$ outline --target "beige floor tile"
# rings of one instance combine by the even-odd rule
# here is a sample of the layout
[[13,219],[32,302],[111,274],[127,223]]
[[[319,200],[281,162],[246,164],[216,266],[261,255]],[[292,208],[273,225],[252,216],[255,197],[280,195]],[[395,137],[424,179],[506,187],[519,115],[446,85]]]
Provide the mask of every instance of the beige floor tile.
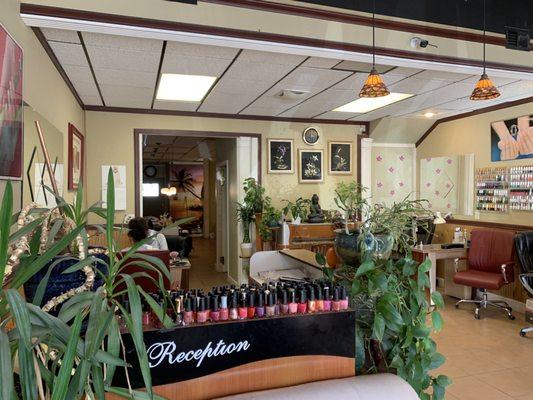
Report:
[[499,390],[513,397],[528,395],[529,394],[533,394],[533,366],[523,368],[516,368],[488,374],[477,375],[478,379]]
[[459,400],[512,400],[512,397],[486,384],[477,378],[471,376],[469,377],[458,378],[454,380],[453,384],[449,387],[447,391],[450,395],[455,396]]

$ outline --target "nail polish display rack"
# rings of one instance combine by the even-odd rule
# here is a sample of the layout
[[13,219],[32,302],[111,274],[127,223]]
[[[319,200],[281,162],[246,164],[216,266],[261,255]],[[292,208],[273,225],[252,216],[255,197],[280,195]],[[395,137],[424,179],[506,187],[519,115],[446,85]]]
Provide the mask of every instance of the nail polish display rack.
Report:
[[533,211],[533,166],[518,166],[509,168],[509,201],[510,209],[514,211]]
[[498,167],[492,168],[488,167],[486,168],[480,168],[476,169],[476,210],[483,212],[492,212],[505,213],[509,211],[509,172],[507,167]]

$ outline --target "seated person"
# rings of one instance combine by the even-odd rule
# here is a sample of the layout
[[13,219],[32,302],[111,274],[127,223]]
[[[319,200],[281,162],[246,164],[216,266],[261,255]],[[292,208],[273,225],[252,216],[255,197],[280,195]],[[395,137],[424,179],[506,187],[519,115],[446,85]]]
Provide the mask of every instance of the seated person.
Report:
[[[149,242],[142,245],[138,249],[138,251],[161,250],[168,250],[166,240],[163,235],[154,231],[150,231],[148,228],[148,224],[144,218],[133,218],[128,223],[128,236],[133,244],[142,241],[148,237],[155,235]],[[157,238],[158,236],[162,236],[163,240],[160,242]],[[122,250],[127,251],[132,247],[128,247]]]
[[162,226],[158,225],[156,226],[153,219],[148,219],[147,221],[148,233],[148,237],[152,237],[150,244],[152,246],[159,250],[169,250],[167,242],[165,235],[160,232]]

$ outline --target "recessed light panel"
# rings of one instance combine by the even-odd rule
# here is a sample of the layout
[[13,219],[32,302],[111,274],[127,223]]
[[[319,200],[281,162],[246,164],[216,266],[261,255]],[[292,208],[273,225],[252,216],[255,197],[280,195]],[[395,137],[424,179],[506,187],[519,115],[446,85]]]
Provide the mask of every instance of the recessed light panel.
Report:
[[201,101],[217,79],[216,77],[196,75],[189,75],[164,73],[161,77],[156,97],[157,100],[196,102]]
[[369,98],[360,98],[345,105],[333,110],[333,111],[337,112],[358,113],[366,113],[386,106],[408,98],[413,96],[413,94],[397,93],[391,93],[388,95],[383,97]]

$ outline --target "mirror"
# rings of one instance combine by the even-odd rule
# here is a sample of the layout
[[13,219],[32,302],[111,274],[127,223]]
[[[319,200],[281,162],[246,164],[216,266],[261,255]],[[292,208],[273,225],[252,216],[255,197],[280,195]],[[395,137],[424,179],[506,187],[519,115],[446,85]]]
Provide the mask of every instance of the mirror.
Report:
[[24,145],[23,204],[25,205],[33,201],[37,202],[41,206],[48,207],[52,207],[56,204],[55,199],[50,193],[44,190],[43,184],[51,188],[51,182],[45,167],[45,158],[41,146],[34,121],[39,121],[41,126],[46,146],[48,150],[52,166],[55,170],[55,176],[60,195],[63,195],[64,172],[66,172],[66,167],[64,166],[63,133],[37,112],[29,106],[25,106],[24,111]]

